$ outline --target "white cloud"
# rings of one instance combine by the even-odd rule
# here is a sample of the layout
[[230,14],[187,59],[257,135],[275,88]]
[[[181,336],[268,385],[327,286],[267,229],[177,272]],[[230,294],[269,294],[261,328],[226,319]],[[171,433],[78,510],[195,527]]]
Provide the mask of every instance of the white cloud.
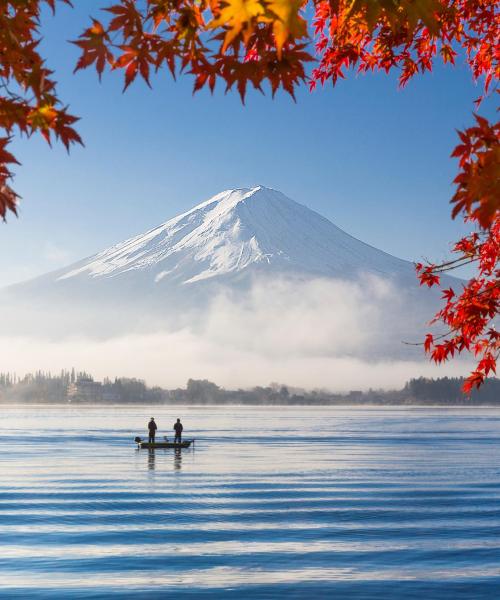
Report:
[[343,390],[377,388],[399,388],[410,378],[418,376],[457,376],[467,374],[467,365],[454,363],[439,368],[427,362],[413,361],[391,361],[369,362],[353,357],[318,357],[279,355],[272,358],[250,350],[232,348],[200,337],[186,331],[181,332],[128,336],[99,341],[78,339],[55,342],[22,338],[0,338],[0,353],[4,358],[1,370],[23,372],[37,369],[54,370],[75,365],[92,373],[99,378],[129,375],[145,379],[148,383],[171,387],[184,386],[188,378],[206,378],[228,388],[247,387],[266,384],[275,381],[298,387]]
[[401,387],[408,378],[420,376],[464,375],[469,368],[463,361],[437,368],[416,351],[408,360],[403,360],[402,327],[410,317],[406,312],[405,301],[389,283],[371,276],[359,283],[321,279],[305,282],[279,280],[256,283],[243,299],[227,294],[219,294],[206,310],[206,317],[200,326],[145,334],[127,334],[99,340],[86,337],[52,340],[18,336],[0,337],[1,370],[22,373],[38,369],[55,371],[73,366],[92,372],[97,377],[132,376],[145,379],[148,383],[171,387],[183,386],[188,378],[206,378],[228,388],[264,385],[274,381],[300,387],[340,390]]

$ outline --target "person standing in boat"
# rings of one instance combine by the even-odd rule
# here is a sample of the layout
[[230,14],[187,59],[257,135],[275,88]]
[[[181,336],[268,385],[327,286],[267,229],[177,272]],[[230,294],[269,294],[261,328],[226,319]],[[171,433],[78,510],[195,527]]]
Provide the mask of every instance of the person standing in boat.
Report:
[[149,443],[153,443],[154,445],[155,439],[155,435],[157,428],[157,426],[153,417],[149,421],[148,425],[149,437]]
[[176,422],[173,427],[173,428],[175,432],[175,436],[174,443],[182,443],[182,436],[183,426],[179,418],[178,418]]

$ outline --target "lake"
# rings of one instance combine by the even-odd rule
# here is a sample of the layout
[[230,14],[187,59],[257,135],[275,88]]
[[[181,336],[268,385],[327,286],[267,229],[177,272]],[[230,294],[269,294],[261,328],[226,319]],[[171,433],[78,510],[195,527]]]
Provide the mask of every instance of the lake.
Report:
[[[0,594],[1,598],[248,598],[423,599],[495,599],[500,598],[500,409],[268,407],[148,407],[134,406],[3,406],[0,424]],[[182,417],[185,438],[196,437],[194,450],[137,450],[132,438],[146,435],[146,423],[152,415],[158,423],[160,436],[171,436],[174,419]]]

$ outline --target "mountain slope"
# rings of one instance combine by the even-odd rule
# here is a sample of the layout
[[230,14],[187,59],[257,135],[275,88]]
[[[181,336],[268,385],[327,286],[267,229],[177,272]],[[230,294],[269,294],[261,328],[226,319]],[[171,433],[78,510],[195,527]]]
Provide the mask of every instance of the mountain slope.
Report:
[[252,267],[269,273],[289,272],[349,278],[360,270],[392,276],[413,273],[413,265],[369,246],[350,236],[319,214],[289,199],[280,192],[259,186],[255,188],[230,190],[221,193],[144,234],[132,238],[57,273],[57,281],[86,278],[98,279],[136,276],[140,273],[152,282],[188,284],[239,273]]
[[[373,332],[374,345],[368,350],[376,356],[382,336],[394,355],[412,350],[401,346],[401,340],[421,339],[425,325],[439,305],[439,292],[419,289],[412,264],[376,249],[352,237],[312,210],[289,199],[280,192],[259,186],[251,189],[236,189],[223,192],[144,234],[132,238],[70,266],[4,290],[0,294],[4,332],[32,334],[40,332],[49,336],[95,335],[106,337],[132,332],[153,332],[165,328],[202,330],[213,326],[215,311],[234,316],[234,321],[223,327],[238,328],[236,321],[249,321],[262,313],[262,329],[285,322],[282,310],[274,311],[276,306],[296,311],[280,335],[288,336],[292,324],[304,319],[302,315],[319,301],[324,324],[344,313],[350,315],[338,325]],[[318,334],[306,327],[305,338]]]

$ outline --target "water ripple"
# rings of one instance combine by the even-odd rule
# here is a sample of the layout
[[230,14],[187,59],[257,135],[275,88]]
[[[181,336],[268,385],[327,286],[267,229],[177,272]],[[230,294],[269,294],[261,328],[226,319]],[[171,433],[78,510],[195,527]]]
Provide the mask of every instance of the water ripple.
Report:
[[[175,408],[198,441],[195,449],[178,453],[137,451],[132,441],[142,418],[153,410],[135,407],[29,408],[5,407],[1,424],[0,473],[0,598],[164,598],[166,593],[195,598],[292,598],[383,599],[496,600],[500,586],[500,411],[455,409],[371,409],[202,407]],[[168,407],[154,407],[159,423],[173,421]],[[113,433],[105,427],[112,413]]]

